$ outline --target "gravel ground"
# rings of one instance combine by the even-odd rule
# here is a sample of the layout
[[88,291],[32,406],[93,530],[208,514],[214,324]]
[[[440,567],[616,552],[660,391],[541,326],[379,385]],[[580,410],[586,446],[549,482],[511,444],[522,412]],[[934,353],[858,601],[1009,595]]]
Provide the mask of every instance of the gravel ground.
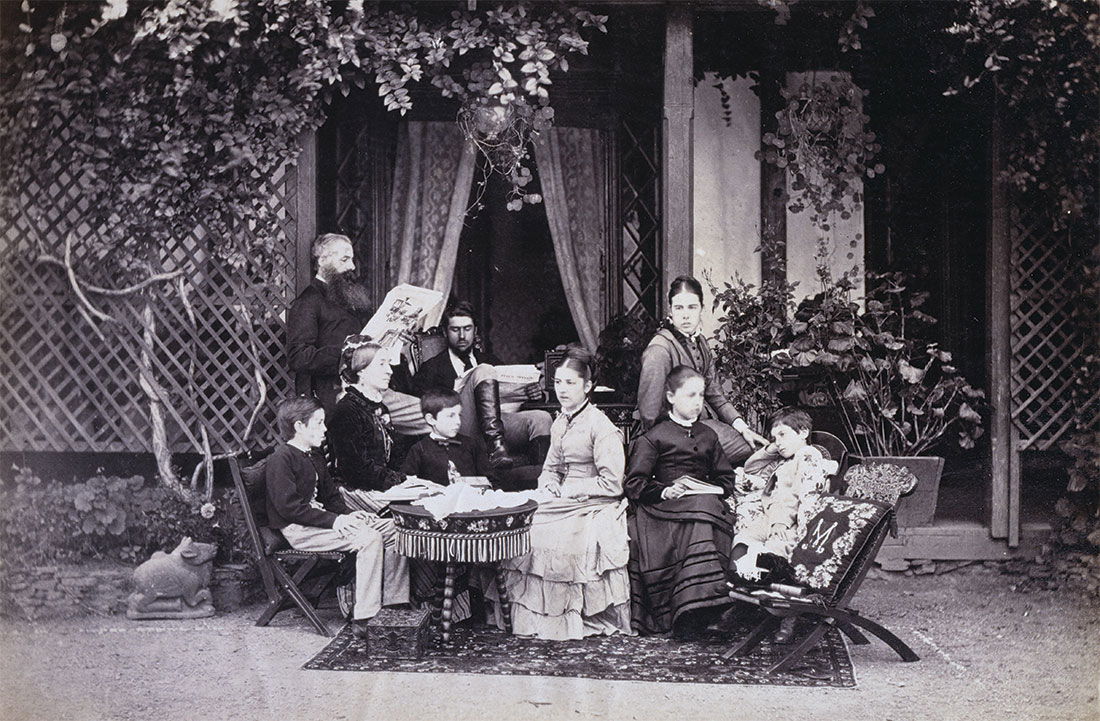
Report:
[[285,612],[269,628],[253,628],[257,607],[205,620],[130,622],[123,618],[86,617],[36,624],[8,620],[0,623],[0,717],[3,721],[151,719],[188,721],[269,718],[282,721],[364,719],[606,719],[871,719],[887,721],[914,719],[1100,719],[1100,605],[1071,590],[1044,591],[1019,589],[1020,578],[979,566],[935,576],[876,575],[866,581],[855,606],[901,635],[923,659],[919,663],[903,664],[881,643],[851,649],[858,685],[854,690],[595,681],[579,679],[303,671],[299,667],[326,644],[295,613]]

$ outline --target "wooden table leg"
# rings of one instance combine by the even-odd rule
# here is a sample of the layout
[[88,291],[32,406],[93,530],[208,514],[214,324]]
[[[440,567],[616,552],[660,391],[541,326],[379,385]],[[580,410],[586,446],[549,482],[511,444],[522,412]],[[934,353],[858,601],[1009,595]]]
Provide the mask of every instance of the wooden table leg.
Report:
[[435,575],[434,580],[434,596],[431,609],[433,626],[437,628],[441,627],[442,617],[442,609],[444,597],[444,581],[446,564],[442,563],[433,563]]
[[496,580],[501,618],[506,631],[512,633],[511,606],[505,582],[505,569],[498,563],[496,566]]
[[455,580],[455,565],[452,563],[447,563],[443,593],[442,616],[442,640],[444,644],[449,644],[451,639],[450,631],[452,622],[452,615]]

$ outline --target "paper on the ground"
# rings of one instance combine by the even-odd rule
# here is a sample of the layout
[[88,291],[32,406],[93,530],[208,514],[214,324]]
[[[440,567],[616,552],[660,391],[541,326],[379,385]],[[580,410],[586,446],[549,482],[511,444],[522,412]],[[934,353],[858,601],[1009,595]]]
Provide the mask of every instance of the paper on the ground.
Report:
[[403,344],[402,336],[412,333],[438,323],[442,313],[444,300],[443,294],[438,291],[406,284],[400,284],[389,291],[379,308],[364,327],[362,333],[384,347],[396,346],[400,348]]
[[724,493],[724,489],[718,486],[708,483],[687,475],[678,478],[674,481],[674,485],[679,485],[685,489],[684,495],[714,494],[721,495]]

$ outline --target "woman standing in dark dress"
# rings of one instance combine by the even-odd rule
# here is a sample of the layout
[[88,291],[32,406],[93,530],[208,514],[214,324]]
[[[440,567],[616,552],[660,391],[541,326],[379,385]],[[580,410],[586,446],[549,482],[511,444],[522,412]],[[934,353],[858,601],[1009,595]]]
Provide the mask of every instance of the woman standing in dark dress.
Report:
[[329,448],[334,474],[341,484],[352,489],[383,491],[404,481],[404,475],[389,467],[393,441],[388,413],[381,396],[388,386],[393,371],[388,355],[378,344],[368,342],[344,348],[342,355],[340,375],[346,391],[337,403],[327,423]]
[[683,632],[710,619],[696,612],[731,603],[724,588],[735,517],[724,500],[734,489],[734,471],[713,429],[698,420],[704,401],[705,378],[688,366],[678,366],[668,375],[665,385],[670,409],[668,415],[632,444],[623,488],[630,503],[628,525],[631,549],[629,567],[631,587],[631,614],[634,630],[641,633]]

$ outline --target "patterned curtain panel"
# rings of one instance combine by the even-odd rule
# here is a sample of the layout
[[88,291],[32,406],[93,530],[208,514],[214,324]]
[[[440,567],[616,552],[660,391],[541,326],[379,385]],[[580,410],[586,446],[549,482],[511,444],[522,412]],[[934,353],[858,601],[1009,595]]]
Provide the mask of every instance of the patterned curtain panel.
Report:
[[607,193],[606,138],[600,130],[581,128],[553,128],[542,134],[535,144],[535,154],[543,196],[556,256],[570,310],[582,343],[594,352],[598,343],[598,336],[606,317],[604,252],[607,238]]
[[389,221],[390,255],[390,286],[407,283],[440,291],[445,297],[449,294],[453,278],[459,241],[475,168],[475,151],[455,122],[407,122],[402,125],[399,135]]

